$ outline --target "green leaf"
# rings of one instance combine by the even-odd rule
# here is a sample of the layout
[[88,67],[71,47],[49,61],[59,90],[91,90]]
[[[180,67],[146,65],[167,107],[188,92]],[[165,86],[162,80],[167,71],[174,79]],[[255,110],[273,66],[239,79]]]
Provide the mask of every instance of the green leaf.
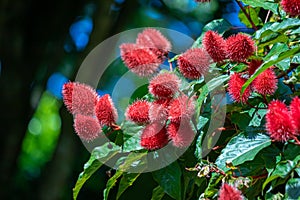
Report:
[[198,137],[196,141],[196,146],[194,154],[198,161],[200,161],[202,158],[202,141],[204,134],[202,130]]
[[294,163],[290,161],[282,161],[278,163],[275,169],[272,173],[265,181],[262,188],[264,190],[268,183],[269,183],[278,178],[282,178],[283,179],[287,178],[294,167]]
[[217,193],[218,195],[219,187],[220,186],[218,186],[220,182],[223,178],[223,175],[222,175],[218,173],[212,173],[212,177],[210,178],[209,183],[206,189],[205,188],[204,197],[207,198],[212,199],[216,199]]
[[256,71],[246,82],[242,87],[241,94],[242,95],[246,89],[252,82],[257,76],[266,70],[270,67],[283,60],[293,56],[294,55],[300,52],[300,46],[293,48],[282,53],[278,55],[278,59],[277,56],[273,56],[262,64]]
[[129,152],[143,149],[140,144],[140,139],[141,131],[143,128],[143,126],[138,125],[129,121],[126,121],[122,123],[121,128],[123,130],[124,138],[123,151],[125,152]]
[[107,200],[108,198],[109,193],[112,187],[114,187],[117,182],[118,178],[122,176],[123,172],[124,171],[117,170],[115,174],[107,181],[106,187],[103,192],[104,200]]
[[[249,126],[259,127],[260,126],[263,119],[267,112],[267,109],[259,109],[257,110],[253,108],[251,110],[250,108],[249,114],[252,118],[249,124]],[[261,103],[257,106],[260,108],[264,108],[267,106],[263,103]]]
[[196,122],[197,124],[200,123],[200,115],[201,107],[203,103],[207,96],[208,96],[209,92],[207,85],[205,85],[199,90],[200,92],[200,94],[198,98],[197,97],[196,106],[196,115],[195,113],[196,117],[195,115],[196,119]]
[[107,182],[106,187],[103,192],[104,200],[107,200],[109,195],[110,190],[114,187],[117,182],[117,181],[124,173],[130,169],[130,168],[135,166],[138,161],[140,164],[139,167],[139,171],[142,171],[146,166],[140,163],[144,163],[145,163],[145,156],[148,154],[144,153],[137,153],[131,152],[126,158],[124,162],[120,165],[116,171],[116,172]]
[[279,192],[277,194],[267,193],[265,196],[265,200],[283,200],[284,196],[284,195]]
[[265,62],[266,61],[269,60],[273,60],[278,59],[279,55],[284,52],[288,50],[289,48],[287,44],[285,43],[275,43],[272,47],[268,54],[264,57]]
[[192,46],[192,48],[198,48],[202,46],[202,40],[205,33],[206,32],[210,30],[212,30],[218,32],[219,34],[223,34],[225,31],[229,30],[232,26],[227,20],[223,19],[218,19],[214,20],[205,25],[202,30],[202,34],[200,36],[194,43]]
[[273,171],[277,163],[276,156],[280,155],[280,151],[281,152],[275,145],[272,145],[262,150],[258,155],[259,156],[263,159],[266,170],[270,173],[269,174]]
[[246,137],[243,133],[240,134],[232,138],[226,146],[222,151],[219,157],[217,158],[216,163],[217,166],[224,171],[228,171],[230,169],[226,167],[226,163],[232,163],[233,167],[241,164],[247,161],[253,160],[257,153],[261,151],[263,149],[271,144],[271,141],[269,137],[263,134],[258,134],[253,138]]
[[234,112],[231,116],[231,122],[237,125],[241,130],[246,131],[251,120],[251,118],[248,113],[244,112],[246,113]]
[[211,91],[217,88],[218,87],[223,85],[225,81],[226,82],[228,79],[229,81],[229,75],[220,75],[222,76],[217,76],[217,77],[212,79],[207,82],[207,86],[209,91]]
[[113,157],[118,153],[120,152],[121,148],[113,143],[105,143],[105,144],[99,147],[97,147],[92,151],[91,156],[87,163],[84,166],[84,170],[79,176],[76,183],[74,188],[73,189],[73,199],[76,200],[79,192],[83,185],[91,176],[94,173],[107,161]]
[[265,46],[272,45],[280,43],[284,43],[288,42],[289,38],[288,36],[281,34],[275,34],[275,36],[264,38],[264,40],[258,44],[259,49],[260,48],[264,48]]
[[197,126],[197,130],[199,130],[205,126],[209,120],[208,118],[200,116],[198,120]]
[[265,24],[262,28],[257,31],[256,32],[254,37],[256,38],[254,39],[260,39],[272,33],[277,32],[282,32],[288,29],[297,28],[299,28],[300,24],[300,20],[295,18],[287,18],[280,22],[270,22]]
[[267,10],[271,10],[274,14],[278,15],[278,3],[272,3],[265,0],[242,0],[242,2],[253,7],[261,7]]
[[[259,17],[258,15],[259,11],[259,8],[254,9],[254,8],[250,6],[246,6],[244,7],[251,19],[256,26],[262,25],[262,21]],[[242,10],[241,10],[238,15],[239,18],[241,22],[245,24],[247,27],[252,28],[252,24],[251,24],[246,16],[243,12]]]
[[285,159],[289,160],[293,160],[297,158],[297,157],[300,153],[300,146],[293,144],[288,144],[286,148],[283,153]]
[[164,196],[165,195],[164,190],[161,186],[157,186],[157,187],[153,189],[152,196],[151,200],[161,200]]
[[128,187],[132,186],[132,185],[136,179],[140,176],[140,173],[124,173],[122,177],[120,182],[117,194],[117,198],[118,200],[123,193]]
[[182,172],[181,174],[181,169],[177,161],[176,161],[166,167],[156,171],[152,172],[154,180],[158,182],[159,185],[163,188],[165,193],[166,193],[173,198],[177,200],[181,200],[181,178]]
[[300,178],[292,178],[294,179],[290,179],[287,183],[285,189],[286,193],[286,197],[289,199],[300,199]]
[[146,85],[143,85],[136,89],[133,93],[130,98],[130,103],[132,103],[138,99],[140,99],[144,97],[144,96],[148,94],[148,84],[144,84]]

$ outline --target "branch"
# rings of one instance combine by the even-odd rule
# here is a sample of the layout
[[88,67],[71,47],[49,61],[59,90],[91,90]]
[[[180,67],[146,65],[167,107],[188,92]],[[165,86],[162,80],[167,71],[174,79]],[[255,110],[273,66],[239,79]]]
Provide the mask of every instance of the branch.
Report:
[[250,23],[251,23],[252,27],[256,32],[258,29],[252,20],[250,16],[246,11],[242,4],[239,0],[235,0],[239,6],[242,11],[245,15]]

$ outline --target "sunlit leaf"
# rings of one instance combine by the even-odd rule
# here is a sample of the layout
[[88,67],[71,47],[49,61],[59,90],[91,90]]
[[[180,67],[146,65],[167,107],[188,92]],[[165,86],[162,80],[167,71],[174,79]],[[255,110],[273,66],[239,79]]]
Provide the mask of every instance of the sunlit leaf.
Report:
[[124,173],[120,181],[120,182],[117,194],[117,199],[121,198],[120,197],[125,191],[128,187],[132,186],[132,185],[136,179],[140,176],[140,173]]
[[138,125],[129,121],[125,121],[122,125],[121,127],[123,131],[124,138],[123,151],[126,152],[130,152],[130,151],[143,149],[144,148],[140,146],[140,136],[143,126]]
[[[126,172],[130,171],[130,168],[135,167],[139,162],[140,164],[141,165],[137,166],[141,172],[146,166],[143,164],[140,163],[144,162],[143,158],[144,159],[146,155],[146,153],[136,153],[132,152],[127,156],[122,164],[117,168],[116,172],[107,182],[106,187],[103,192],[104,200],[107,200],[109,195],[110,190],[114,187],[120,177]],[[126,188],[124,186],[124,192]],[[133,181],[136,179],[132,180]]]
[[215,162],[218,167],[224,171],[228,171],[230,169],[226,167],[226,163],[232,163],[233,167],[243,163],[247,161],[253,160],[257,153],[263,149],[271,144],[271,141],[269,137],[263,134],[258,134],[253,138],[249,138],[242,133],[232,138],[226,146],[222,151],[220,155]]
[[87,163],[84,166],[84,171],[80,174],[78,178],[75,186],[73,189],[73,199],[77,199],[78,194],[84,183],[107,161],[113,157],[118,153],[119,153],[121,149],[119,146],[115,145],[112,143],[107,143],[99,147],[97,147],[92,151],[91,156]]
[[[250,6],[246,6],[244,7],[246,11],[250,17],[253,23],[257,26],[262,25],[262,21],[259,17],[258,12],[259,14],[259,7],[258,10]],[[246,16],[243,12],[242,10],[241,10],[238,15],[238,16],[242,23],[244,23],[247,27],[252,28],[252,24],[251,24]]]
[[[269,177],[266,179],[263,185],[262,189],[266,189],[265,188],[269,183],[278,178],[284,179],[288,178],[290,174],[295,168],[300,160],[300,155],[299,155],[293,160],[287,160],[279,162],[276,166],[276,167]],[[277,184],[272,185],[275,187]]]
[[257,39],[261,39],[261,38],[266,36],[274,32],[279,32],[292,28],[298,28],[300,24],[300,20],[295,18],[289,18],[282,20],[282,22],[269,22],[265,24],[262,28],[257,31],[256,32],[254,37]]
[[261,7],[267,10],[271,10],[274,14],[278,14],[278,5],[277,3],[273,3],[265,0],[242,0],[242,2],[253,7]]
[[295,47],[295,48],[288,50],[282,53],[278,56],[272,57],[264,62],[255,72],[246,82],[242,87],[241,94],[243,94],[246,89],[252,82],[257,76],[266,70],[270,67],[283,60],[287,58],[291,57],[296,54],[300,52],[300,47]]

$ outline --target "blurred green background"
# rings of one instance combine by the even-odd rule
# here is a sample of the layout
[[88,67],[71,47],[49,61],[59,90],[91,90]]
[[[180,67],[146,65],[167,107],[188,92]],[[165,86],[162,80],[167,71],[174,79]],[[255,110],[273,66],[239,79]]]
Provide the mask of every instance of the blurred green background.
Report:
[[[72,117],[66,110],[61,99],[61,87],[67,81],[74,80],[77,71],[84,59],[93,48],[107,38],[113,35],[132,28],[156,26],[175,30],[183,33],[195,39],[199,36],[204,25],[213,19],[225,17],[235,26],[242,26],[236,17],[238,10],[231,0],[218,1],[214,0],[208,4],[198,4],[192,0],[102,0],[94,1],[72,0],[48,1],[26,0],[0,0],[0,75],[1,107],[1,128],[0,199],[39,199],[43,200],[72,199],[72,189],[83,166],[89,157],[89,152],[85,149],[78,136],[74,133]],[[78,199],[102,199],[102,192],[108,177],[108,167],[102,167],[100,171],[87,182],[80,193]],[[143,174],[137,181],[134,186],[124,193],[123,198],[150,199],[152,190],[155,184],[149,174]],[[108,93],[120,75],[126,70],[120,60],[113,63],[115,70],[108,70],[102,78],[98,90],[99,94]]]

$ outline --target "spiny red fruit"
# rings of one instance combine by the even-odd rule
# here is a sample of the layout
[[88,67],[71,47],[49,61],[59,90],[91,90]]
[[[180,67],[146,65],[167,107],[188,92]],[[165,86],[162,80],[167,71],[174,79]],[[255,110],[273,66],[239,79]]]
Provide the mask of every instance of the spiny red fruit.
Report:
[[166,37],[164,37],[160,31],[152,28],[148,28],[143,31],[144,32],[139,33],[137,38],[136,41],[137,44],[150,48],[159,58],[163,59],[168,53],[171,49],[171,44]]
[[256,69],[260,67],[263,62],[261,61],[263,60],[253,60],[249,63],[248,68],[248,74],[251,76],[256,70]]
[[294,97],[290,105],[290,110],[292,121],[293,119],[294,126],[298,132],[297,131],[297,135],[300,135],[300,98],[298,97]]
[[96,118],[90,116],[86,116],[79,114],[78,113],[75,117],[74,122],[74,127],[75,131],[81,139],[85,140],[86,141],[91,141],[98,137],[102,130],[100,125]]
[[295,127],[294,127],[292,118],[286,105],[282,102],[278,100],[273,100],[268,106],[268,110],[266,116],[266,128],[271,138],[275,141],[281,142],[285,142],[290,139],[292,139],[295,135]]
[[147,123],[150,121],[149,116],[149,111],[151,103],[147,101],[143,100],[137,100],[132,104],[128,106],[125,113],[126,119],[132,121],[136,123]]
[[184,120],[180,123],[176,123],[172,122],[168,125],[167,132],[169,137],[172,141],[172,144],[177,147],[181,148],[188,147],[192,142],[194,138],[195,134],[188,120]]
[[101,125],[105,125],[110,126],[117,121],[118,116],[117,111],[112,101],[111,97],[107,94],[105,94],[105,95],[99,98],[96,107],[96,115]]
[[149,118],[151,122],[165,123],[168,117],[168,108],[169,102],[168,100],[162,101],[163,100],[158,100],[151,103],[149,111]]
[[269,68],[256,77],[252,83],[252,88],[258,93],[264,95],[270,94],[270,95],[274,94],[277,88],[277,78],[275,72],[274,73],[273,69]]
[[64,104],[65,104],[67,108],[73,115],[78,114],[93,116],[95,113],[95,107],[97,100],[98,96],[95,90],[91,87],[85,84],[76,82],[68,82],[63,85],[63,89],[62,91]]
[[152,124],[148,124],[143,130],[141,136],[141,140],[140,142],[141,146],[145,148],[145,149],[152,150],[159,149],[165,146],[168,142],[168,137],[166,132],[166,128],[162,124],[158,123],[150,123]]
[[149,92],[155,96],[159,98],[169,98],[171,97],[179,90],[180,80],[175,74],[170,74],[172,73],[164,72],[166,73],[161,73],[156,76],[150,81],[149,86]]
[[224,183],[221,188],[219,192],[219,196],[218,200],[242,200],[244,199],[240,191],[234,187],[225,183]]
[[198,79],[202,76],[208,71],[210,62],[210,57],[206,51],[202,48],[193,48],[186,51],[186,52],[179,56],[178,61],[179,69],[183,76],[189,79]]
[[237,73],[233,73],[230,77],[228,84],[229,85],[228,90],[229,94],[234,101],[236,102],[240,102],[245,103],[248,99],[250,95],[251,91],[250,92],[250,87],[247,87],[247,88],[244,92],[241,99],[241,91],[242,87],[247,80],[247,79],[242,77],[241,75]]
[[173,122],[177,123],[181,123],[181,120],[187,120],[191,118],[194,113],[195,106],[195,102],[193,97],[189,98],[189,97],[185,95],[182,95],[172,100],[170,103],[168,111],[168,118]]
[[282,0],[281,3],[281,5],[284,11],[293,17],[295,16],[299,16],[300,14],[300,1],[298,0]]
[[219,63],[226,59],[227,58],[226,47],[226,43],[222,36],[217,33],[218,32],[212,31],[211,30],[206,32],[203,38],[202,43],[205,49],[213,60],[214,62],[218,62]]
[[226,41],[226,47],[227,55],[231,61],[238,62],[243,62],[253,54],[255,50],[254,41],[248,36],[240,33],[229,37]]
[[155,53],[152,52],[150,48],[140,45],[131,43],[125,43],[120,46],[121,56],[122,59],[125,64],[132,72],[137,74],[138,75],[143,77],[145,76],[149,76],[155,72],[158,68],[162,61]]

